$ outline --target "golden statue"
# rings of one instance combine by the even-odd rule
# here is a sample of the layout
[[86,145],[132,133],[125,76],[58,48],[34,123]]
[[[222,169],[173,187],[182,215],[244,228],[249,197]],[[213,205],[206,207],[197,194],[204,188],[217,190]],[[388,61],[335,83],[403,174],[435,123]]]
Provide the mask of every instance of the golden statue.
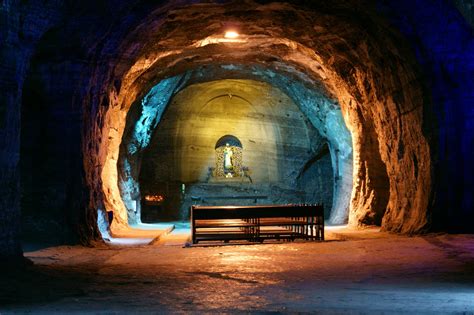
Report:
[[232,149],[227,142],[226,145],[223,151],[224,155],[224,172],[227,173],[233,171],[233,163],[232,159],[233,153]]

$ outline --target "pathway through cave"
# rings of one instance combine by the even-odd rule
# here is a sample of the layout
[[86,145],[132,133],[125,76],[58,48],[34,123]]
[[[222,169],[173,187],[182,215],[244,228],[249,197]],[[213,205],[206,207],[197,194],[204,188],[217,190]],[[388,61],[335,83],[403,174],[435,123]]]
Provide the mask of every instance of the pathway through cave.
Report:
[[324,242],[301,242],[244,246],[220,246],[183,248],[182,243],[173,237],[151,246],[129,247],[125,246],[88,248],[77,246],[60,246],[24,253],[36,265],[19,273],[11,273],[0,279],[0,312],[40,313],[55,312],[133,312],[138,309],[145,312],[284,312],[316,312],[346,314],[363,313],[436,314],[456,313],[469,314],[474,310],[474,280],[472,266],[474,259],[473,235],[430,235],[410,237],[381,232],[377,230],[341,229],[327,233],[331,240]]

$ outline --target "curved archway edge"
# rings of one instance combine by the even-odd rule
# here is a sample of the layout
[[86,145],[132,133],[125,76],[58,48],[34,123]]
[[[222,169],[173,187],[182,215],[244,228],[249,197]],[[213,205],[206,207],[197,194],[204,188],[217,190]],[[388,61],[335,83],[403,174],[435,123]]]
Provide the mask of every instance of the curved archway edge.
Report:
[[[197,65],[198,61],[234,64],[249,63],[250,60],[282,69],[297,69],[307,77],[303,79],[314,78],[313,87],[322,85],[324,90],[338,100],[344,118],[352,135],[354,154],[354,185],[349,221],[357,224],[370,223],[385,211],[383,227],[388,230],[411,233],[424,229],[428,223],[426,211],[431,187],[429,148],[421,129],[423,112],[421,87],[417,84],[416,65],[411,61],[409,52],[399,50],[400,45],[373,30],[369,33],[356,25],[346,26],[351,21],[320,19],[322,28],[327,29],[322,24],[334,23],[340,33],[329,41],[322,38],[321,33],[310,34],[298,40],[296,24],[286,23],[284,27],[273,27],[265,34],[261,34],[265,26],[260,23],[260,35],[249,36],[239,43],[220,41],[222,29],[209,22],[218,17],[210,15],[196,23],[209,23],[200,34],[200,38],[181,37],[178,26],[159,39],[152,41],[154,46],[162,49],[150,50],[142,48],[146,53],[136,57],[130,70],[112,74],[102,82],[109,95],[103,99],[110,110],[105,114],[103,128],[105,141],[100,142],[101,152],[97,165],[105,165],[106,161],[117,159],[113,152],[105,153],[115,140],[119,144],[121,137],[121,131],[110,132],[111,124],[118,119],[124,122],[125,110],[144,93],[146,84],[154,84],[153,79],[165,77],[164,73],[182,73],[192,65]],[[298,15],[299,23],[311,20],[311,26],[319,19],[307,12],[286,6],[285,13],[289,10]],[[358,46],[346,44],[353,32],[361,33],[356,38],[363,38]],[[174,50],[163,50],[170,33],[174,36]],[[380,174],[385,171],[388,177],[388,188],[385,180],[380,181]],[[283,13],[283,8],[273,8],[272,15]],[[238,43],[242,49],[225,50]],[[252,29],[242,29],[242,33],[252,34]],[[416,174],[412,172],[415,159],[417,166]],[[118,206],[105,200],[106,206]],[[366,122],[371,122],[366,129],[361,128]],[[337,58],[331,55],[331,51],[338,52]],[[387,198],[387,207],[379,208],[386,203],[383,198]],[[160,20],[160,26],[166,25],[166,21]],[[182,10],[193,10],[191,6]],[[346,46],[343,50],[336,45]],[[410,145],[416,140],[417,146]],[[345,25],[344,32],[339,28]],[[232,8],[228,13],[232,17]],[[143,35],[134,37],[143,39]]]

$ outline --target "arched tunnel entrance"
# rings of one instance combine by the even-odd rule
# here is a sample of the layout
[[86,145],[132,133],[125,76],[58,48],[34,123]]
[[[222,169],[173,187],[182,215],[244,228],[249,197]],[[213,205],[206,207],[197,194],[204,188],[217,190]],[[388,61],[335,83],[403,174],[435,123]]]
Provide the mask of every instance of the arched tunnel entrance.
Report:
[[[316,129],[289,97],[267,83],[250,80],[233,80],[228,79],[191,85],[176,94],[171,100],[151,136],[148,147],[143,152],[138,182],[140,189],[141,220],[145,221],[154,211],[163,212],[163,219],[189,220],[189,209],[192,204],[227,205],[322,203],[326,204],[328,220],[333,203],[334,173],[327,141]],[[219,153],[215,143],[227,133],[241,140],[234,147],[231,140],[226,140],[233,148],[238,171],[226,174],[220,165],[225,163],[223,152]],[[154,206],[142,196],[163,196],[163,201]],[[341,211],[347,220],[348,208],[347,203]]]
[[[180,219],[188,206],[182,193],[198,198],[205,193],[195,194],[192,186],[207,180],[213,156],[200,157],[199,171],[191,171],[190,149],[203,153],[189,136],[183,142],[178,135],[159,139],[178,124],[166,116],[179,120],[178,106],[171,104],[196,87],[228,80],[257,82],[253,86],[268,85],[269,91],[277,91],[293,105],[290,116],[278,116],[286,107],[274,108],[277,114],[258,108],[261,104],[242,95],[249,92],[224,92],[201,101],[217,108],[219,102],[229,99],[234,108],[252,107],[253,127],[262,126],[243,136],[243,167],[248,167],[248,175],[256,186],[263,167],[244,165],[263,156],[253,155],[256,141],[246,136],[260,131],[275,142],[275,148],[265,147],[266,155],[275,155],[265,167],[268,187],[262,190],[268,202],[278,200],[292,202],[320,201],[326,205],[328,223],[347,223],[352,226],[379,224],[385,230],[407,233],[423,232],[430,224],[431,217],[428,205],[432,196],[432,163],[425,124],[427,99],[422,86],[418,66],[401,36],[370,10],[361,10],[361,17],[353,18],[339,12],[349,12],[343,3],[330,8],[318,3],[308,7],[295,3],[275,4],[247,2],[241,6],[213,3],[186,5],[175,3],[141,12],[141,19],[134,20],[135,26],[118,25],[93,52],[75,51],[77,59],[67,76],[61,76],[61,56],[72,51],[67,45],[59,50],[49,44],[64,40],[67,29],[53,28],[43,35],[25,79],[23,153],[32,150],[39,156],[43,154],[33,140],[35,115],[51,116],[60,115],[62,98],[71,97],[73,103],[71,119],[52,123],[45,130],[56,135],[65,132],[75,140],[51,147],[59,162],[71,168],[75,183],[66,189],[59,172],[49,178],[46,171],[29,172],[29,154],[21,154],[26,169],[23,173],[25,213],[36,213],[34,208],[28,209],[29,192],[42,188],[37,184],[46,177],[68,193],[68,198],[58,198],[54,216],[72,212],[66,223],[79,231],[85,241],[98,237],[97,215],[102,229],[125,229],[143,220],[142,204],[145,196],[161,194],[172,186],[174,196],[179,195]],[[282,129],[297,112],[303,116],[296,124],[304,127],[308,141],[305,145],[298,143],[303,133],[286,138]],[[173,141],[173,167],[163,167],[170,161],[156,151],[167,141]],[[37,109],[29,111],[35,101],[52,104],[50,114]],[[206,141],[208,148],[223,134],[237,134],[236,130],[222,131]],[[51,86],[70,81],[61,93],[51,93]],[[185,24],[179,22],[184,16],[201,16]],[[62,162],[60,149],[69,146],[67,159]],[[221,22],[221,12],[226,12],[231,22]],[[72,145],[82,133],[82,148]],[[150,164],[161,159],[162,171]],[[282,178],[288,179],[289,187],[280,186]],[[210,116],[212,111],[205,108],[199,114]],[[86,57],[95,62],[83,64],[79,61]],[[225,34],[231,28],[235,33],[232,38]],[[44,88],[37,99],[35,88]],[[256,18],[251,24],[243,16]],[[82,159],[82,170],[74,171]],[[159,174],[166,171],[177,172],[173,175]],[[312,172],[332,175],[312,176]],[[323,191],[321,187],[331,187],[332,191]],[[114,216],[110,228],[107,218]],[[280,197],[290,192],[292,197]],[[151,182],[161,183],[153,188]]]
[[[345,38],[354,36],[353,32],[366,32],[357,25],[352,25],[329,39],[322,37],[323,31],[314,33],[314,39],[298,36],[297,25],[286,24],[284,29],[273,29],[268,34],[234,16],[239,33],[233,38],[227,37],[225,27],[205,27],[209,21],[218,18],[209,9],[209,17],[194,22],[196,28],[204,28],[207,32],[192,35],[173,21],[177,15],[170,15],[160,26],[167,25],[167,33],[157,33],[158,29],[144,33],[144,29],[137,28],[134,35],[122,44],[123,53],[127,53],[127,64],[121,64],[106,78],[94,75],[89,99],[97,104],[89,107],[88,117],[101,117],[99,121],[91,120],[92,125],[85,137],[86,158],[85,165],[96,166],[87,178],[93,193],[91,201],[99,211],[99,222],[105,222],[105,211],[113,212],[112,229],[122,229],[140,222],[142,194],[139,181],[144,152],[149,146],[153,134],[166,110],[175,110],[169,104],[172,99],[179,98],[186,88],[212,81],[231,79],[265,82],[288,96],[304,115],[309,123],[327,142],[331,158],[334,184],[329,222],[356,225],[377,224],[388,230],[410,232],[419,231],[427,226],[428,218],[425,212],[430,194],[430,162],[427,154],[428,148],[422,129],[421,87],[416,85],[405,86],[403,82],[416,76],[416,68],[393,53],[406,54],[395,40],[396,36],[389,38],[382,31],[367,34],[363,44],[347,49]],[[310,18],[297,7],[277,7],[262,5],[267,10],[255,11],[256,15],[271,12],[276,16],[291,11],[303,21],[318,21],[317,17]],[[201,12],[202,7],[189,6],[176,9],[180,16],[186,16],[194,10]],[[327,17],[319,21],[335,25],[353,22]],[[127,51],[135,45],[139,38],[141,50]],[[106,97],[99,97],[96,93],[106,90]],[[412,164],[416,164],[416,172],[412,172]],[[210,146],[216,139],[208,139]],[[235,8],[228,7],[230,15]],[[416,137],[417,146],[411,145]],[[279,19],[272,17],[272,24]],[[210,4],[209,8],[220,5]]]
[[[311,89],[297,80],[291,80],[285,75],[256,66],[221,65],[216,67],[202,67],[172,78],[163,80],[153,87],[141,100],[134,103],[129,112],[120,148],[118,163],[120,195],[127,209],[127,221],[133,225],[141,221],[142,206],[161,211],[170,204],[181,209],[174,218],[186,219],[189,206],[200,201],[227,204],[232,200],[233,205],[246,204],[251,200],[255,203],[271,204],[286,203],[324,203],[326,207],[326,219],[333,224],[347,224],[352,187],[352,142],[350,133],[346,127],[337,100],[332,99],[316,88]],[[240,179],[226,179],[218,184],[209,169],[213,162],[212,144],[225,133],[237,134],[244,139],[246,149],[244,162],[247,169],[246,184]],[[143,195],[165,197],[162,192],[169,194],[170,189],[174,190],[171,199],[160,203],[143,201]],[[160,160],[158,153],[161,144],[166,147],[172,141],[174,146],[166,160]],[[140,176],[145,185],[145,193],[140,190]],[[150,181],[157,183],[155,189]],[[246,79],[228,79],[237,77]],[[236,202],[236,198],[244,199]]]

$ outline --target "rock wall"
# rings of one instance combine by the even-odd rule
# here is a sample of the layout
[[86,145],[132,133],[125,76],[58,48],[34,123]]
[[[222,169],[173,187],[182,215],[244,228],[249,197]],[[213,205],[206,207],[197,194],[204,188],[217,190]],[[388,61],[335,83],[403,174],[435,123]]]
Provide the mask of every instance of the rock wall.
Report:
[[[423,83],[425,91],[423,126],[424,133],[430,142],[430,155],[432,160],[433,190],[427,212],[433,230],[449,230],[459,232],[473,232],[474,208],[474,166],[472,162],[474,158],[474,87],[474,34],[472,26],[462,19],[459,13],[449,2],[437,1],[435,5],[429,1],[418,1],[414,3],[387,4],[379,8],[403,34],[412,47],[423,74]],[[472,4],[467,1],[457,1],[456,3],[464,5],[472,11]],[[417,170],[417,163],[413,163],[413,171]]]
[[[377,223],[382,215],[383,229],[408,233],[423,231],[431,225],[441,229],[472,230],[473,208],[472,190],[473,130],[473,49],[472,28],[449,1],[382,1],[370,2],[350,1],[271,3],[247,1],[225,1],[187,4],[185,0],[154,3],[145,1],[105,1],[101,2],[27,1],[6,0],[0,3],[0,148],[0,250],[1,256],[18,257],[21,253],[18,242],[19,224],[19,175],[21,115],[23,84],[29,72],[30,60],[45,43],[57,49],[59,58],[50,62],[51,67],[64,66],[54,74],[81,72],[67,84],[75,87],[60,100],[52,98],[65,115],[81,115],[82,143],[71,139],[71,146],[80,148],[84,158],[80,172],[84,173],[84,182],[78,190],[84,194],[84,204],[76,215],[85,240],[97,238],[97,210],[123,208],[123,202],[106,197],[114,194],[120,199],[119,189],[108,191],[103,180],[117,182],[117,173],[108,173],[108,165],[116,165],[126,114],[132,103],[141,99],[158,81],[211,63],[233,65],[256,66],[278,73],[313,90],[319,90],[340,105],[340,112],[352,135],[351,153],[335,147],[344,159],[353,153],[353,184],[350,221],[354,224]],[[222,16],[238,27],[243,39],[238,49],[230,42],[221,41],[226,25]],[[319,120],[312,112],[316,107],[305,106],[309,119]],[[330,135],[335,143],[345,143],[337,131]],[[44,94],[54,96],[55,86],[46,86]],[[303,92],[295,102],[302,104],[306,97]],[[42,37],[48,30],[60,36]],[[467,15],[468,2],[463,2],[462,12]],[[333,106],[335,102],[324,102],[325,106]],[[59,80],[45,80],[57,85]],[[323,135],[325,124],[319,124]]]
[[18,154],[19,150],[19,137],[18,137],[20,125],[19,116],[19,93],[20,88],[15,79],[15,74],[21,70],[17,64],[20,57],[16,55],[13,51],[18,42],[19,16],[17,3],[8,3],[9,6],[3,5],[0,11],[0,29],[2,40],[0,48],[1,53],[0,70],[0,86],[2,98],[0,102],[0,194],[0,259],[3,260],[7,257],[18,257],[22,254],[19,242],[19,185],[17,165],[19,158]]
[[[230,196],[240,196],[242,185],[252,194],[262,194],[267,197],[257,203],[278,203],[325,202],[329,217],[332,204],[333,174],[329,151],[325,145],[326,140],[322,138],[293,101],[278,89],[266,83],[250,80],[220,80],[188,86],[180,92],[171,100],[153,134],[140,162],[141,166],[139,181],[142,198],[144,194],[162,194],[166,198],[162,211],[181,219],[189,219],[184,215],[179,215],[178,210],[182,213],[187,213],[190,203],[184,201],[184,206],[180,207],[181,184],[185,184],[188,194],[200,195],[198,187],[214,180],[208,168],[216,168],[215,142],[224,135],[231,134],[235,136],[241,141],[243,148],[243,162],[248,177],[242,178],[243,184],[234,189],[223,189],[229,185],[224,178],[212,185],[212,196],[218,196],[221,192]],[[303,170],[307,162],[316,158],[320,162],[319,156],[322,148],[326,149],[326,163],[318,163],[318,171]],[[223,200],[217,201],[222,204],[235,203],[254,203],[252,200]],[[275,189],[268,189],[271,185],[289,192],[285,194],[276,193]],[[309,173],[317,177],[313,182],[307,178]],[[236,178],[227,180],[231,184]],[[305,197],[305,189],[309,193]]]
[[20,1],[8,0],[0,3],[0,137],[0,261],[4,262],[10,259],[16,259],[21,257],[20,237],[20,180],[19,167],[21,102],[23,85],[28,69],[30,59],[36,44],[44,32],[59,20],[60,16],[57,12],[61,2],[53,1],[41,7],[36,3],[22,5]]
[[[120,191],[120,197],[115,197],[114,201],[120,198],[124,201],[129,222],[135,222],[139,213],[140,187],[138,179],[143,150],[150,144],[152,132],[159,133],[160,126],[156,131],[152,131],[160,120],[163,112],[176,112],[176,107],[167,108],[170,99],[172,94],[180,95],[179,91],[187,86],[197,82],[205,82],[212,80],[235,78],[246,78],[266,82],[274,87],[286,92],[291,99],[296,102],[302,113],[307,115],[310,124],[314,126],[325,140],[321,142],[321,138],[314,133],[308,137],[317,155],[324,141],[331,142],[330,150],[336,152],[332,167],[342,179],[336,182],[336,188],[339,193],[333,196],[332,210],[331,223],[340,224],[347,223],[351,190],[352,174],[352,156],[351,137],[344,123],[340,109],[336,101],[329,99],[318,91],[307,87],[285,75],[256,66],[247,67],[232,65],[206,66],[193,71],[188,71],[185,76],[177,76],[160,82],[140,101],[134,103],[127,116],[127,123],[122,140],[118,164]],[[295,178],[293,166],[284,171],[285,167],[280,165],[282,169],[278,171],[279,177],[292,180]],[[306,152],[301,158],[283,150],[285,158],[281,161],[294,159],[298,163],[306,159]],[[109,170],[116,171],[116,167],[112,164]],[[264,180],[257,172],[257,180]],[[186,133],[185,128],[180,128],[180,132]],[[164,131],[164,135],[157,135],[156,137],[166,136]],[[180,121],[185,118],[176,117]],[[117,213],[123,213],[119,208]],[[271,117],[276,116],[268,112]],[[114,178],[113,175],[106,178]],[[295,184],[291,182],[290,187]]]
[[[135,101],[141,99],[141,95],[168,73],[179,72],[208,63],[211,57],[215,63],[248,64],[250,60],[266,69],[283,68],[287,76],[296,78],[338,100],[346,123],[353,135],[352,139],[356,155],[353,171],[356,175],[349,219],[350,224],[378,224],[386,212],[385,228],[406,232],[420,231],[428,224],[425,211],[431,186],[422,188],[420,183],[430,184],[430,164],[427,144],[421,130],[422,110],[420,98],[421,88],[417,82],[415,66],[408,52],[395,41],[396,34],[391,33],[392,37],[387,37],[388,28],[360,28],[359,18],[337,19],[331,15],[319,16],[318,9],[340,11],[341,7],[313,7],[312,16],[288,5],[264,5],[255,7],[250,2],[244,4],[247,16],[260,17],[257,24],[239,21],[241,15],[234,16],[237,22],[242,24],[242,34],[258,34],[263,29],[268,31],[263,35],[245,35],[236,42],[228,42],[215,24],[206,29],[202,23],[217,19],[215,13],[225,9],[231,17],[238,8],[230,6],[216,7],[212,4],[194,7],[178,8],[159,25],[169,32],[159,34],[160,41],[154,41],[142,50],[149,53],[139,59],[124,78],[117,100],[121,108],[126,110]],[[202,39],[192,37],[177,26],[176,21],[193,14],[200,14],[195,26],[208,32],[199,35]],[[315,22],[321,23],[321,31],[297,42],[292,40],[299,37],[297,30],[305,23]],[[321,134],[331,135],[342,156],[346,159],[352,152],[344,149],[347,139],[331,128]],[[310,120],[318,121],[317,106],[307,106],[305,112]],[[171,42],[179,49],[165,52],[155,50]],[[350,40],[363,41],[354,49],[341,49]],[[334,37],[323,37],[329,24],[332,31],[338,29]],[[289,12],[298,17],[298,25],[293,24],[287,18]],[[410,166],[416,158],[418,168],[416,174],[410,171]],[[403,86],[403,92],[393,96],[393,91],[400,91],[405,81],[413,84]],[[331,115],[323,118],[323,125],[331,121]],[[109,154],[114,155],[117,149],[109,146]],[[416,138],[417,146],[406,145]],[[115,129],[123,129],[123,124],[115,124]],[[386,123],[395,119],[399,124]],[[227,52],[232,44],[232,54]],[[154,36],[149,31],[146,36]],[[275,27],[284,24],[285,28]],[[400,115],[406,111],[409,115]]]
[[185,183],[202,182],[208,179],[210,167],[215,168],[216,159],[214,147],[218,139],[227,134],[235,136],[241,141],[243,148],[243,165],[248,168],[247,172],[253,182],[282,182],[290,186],[295,185],[297,175],[306,162],[322,144],[324,140],[310,123],[305,119],[304,115],[288,96],[268,84],[256,81],[244,80],[221,80],[189,86],[173,98],[154,132],[149,145],[142,159],[141,177],[144,182],[175,181]]
[[21,107],[21,135],[20,158],[22,227],[23,238],[37,241],[41,239],[48,242],[73,243],[77,242],[77,232],[80,228],[80,217],[84,207],[84,196],[82,158],[81,148],[77,144],[81,142],[81,123],[82,111],[80,106],[69,104],[66,111],[64,100],[72,99],[83,68],[74,56],[68,55],[69,59],[53,45],[59,35],[53,30],[43,34],[42,42],[31,59],[29,69],[25,78]]
[[[328,147],[324,146],[321,150],[312,156],[301,169],[297,179],[297,188],[304,192],[304,199],[300,202],[309,203],[322,203],[324,207],[325,219],[330,223],[339,223],[340,221],[331,218],[331,211],[333,207],[337,209],[338,205],[336,204],[340,198],[332,198],[336,193],[350,197],[350,189],[348,193],[337,191],[340,186],[335,184],[335,181],[342,180],[343,176],[334,175],[332,159]],[[335,216],[336,212],[332,215]]]
[[[280,40],[278,50],[273,50],[275,42],[266,38],[264,42],[256,40],[242,44],[248,52],[255,51],[251,45],[259,43],[259,54],[243,54],[239,51],[230,56],[222,54],[227,44],[219,45],[219,35],[211,36],[212,32],[220,32],[219,23],[207,29],[206,24],[213,20],[211,5],[207,6],[207,13],[196,13],[199,18],[194,27],[207,31],[207,38],[203,41],[195,41],[175,26],[182,23],[181,17],[192,15],[191,11],[204,8],[174,9],[168,19],[156,12],[160,17],[151,29],[163,27],[168,31],[155,38],[151,32],[146,33],[155,39],[149,47],[141,46],[135,41],[134,51],[152,52],[154,48],[158,48],[159,54],[151,54],[137,62],[122,82],[118,103],[125,107],[156,82],[161,77],[207,63],[211,54],[215,63],[243,64],[242,60],[252,58],[253,62],[271,68],[277,64],[294,78],[296,67],[308,76],[314,76],[328,88],[330,94],[336,95],[353,136],[355,156],[354,172],[355,177],[350,221],[356,224],[370,224],[380,222],[383,215],[385,229],[409,233],[422,230],[429,226],[430,214],[425,212],[428,207],[428,197],[432,189],[430,175],[432,169],[426,140],[420,127],[424,118],[422,110],[428,106],[429,101],[425,96],[422,84],[423,80],[408,44],[369,10],[356,6],[348,11],[344,4],[331,4],[331,7],[315,4],[309,12],[326,12],[325,18],[311,18],[319,24],[311,27],[318,31],[305,40],[297,40],[302,46],[292,46],[291,41]],[[271,6],[251,11],[252,3],[247,3],[238,9],[243,10],[260,22],[243,23],[242,33],[266,32],[260,33],[273,38],[298,38],[289,21],[285,21],[285,31],[274,26],[285,20],[278,12],[284,11],[298,17],[300,29],[307,17],[286,6]],[[348,12],[359,9],[367,15],[357,17],[345,15],[337,21],[327,17],[336,12]],[[263,12],[271,12],[273,27],[265,24],[269,20]],[[176,50],[166,51],[167,44],[174,42]],[[330,29],[333,37],[320,37]],[[143,38],[139,29],[133,39]],[[318,49],[310,43],[316,42],[325,49]],[[309,57],[311,48],[317,54]],[[235,23],[239,25],[239,18],[235,16]],[[233,17],[231,7],[228,15]],[[275,54],[284,58],[275,59]],[[217,10],[228,10],[229,6]],[[148,22],[155,20],[151,15]],[[411,143],[419,143],[415,148]],[[360,126],[367,121],[367,126]],[[320,83],[314,86],[320,88]]]
[[456,6],[460,12],[464,17],[471,25],[472,26],[474,26],[474,2],[471,0],[454,0],[454,2]]

